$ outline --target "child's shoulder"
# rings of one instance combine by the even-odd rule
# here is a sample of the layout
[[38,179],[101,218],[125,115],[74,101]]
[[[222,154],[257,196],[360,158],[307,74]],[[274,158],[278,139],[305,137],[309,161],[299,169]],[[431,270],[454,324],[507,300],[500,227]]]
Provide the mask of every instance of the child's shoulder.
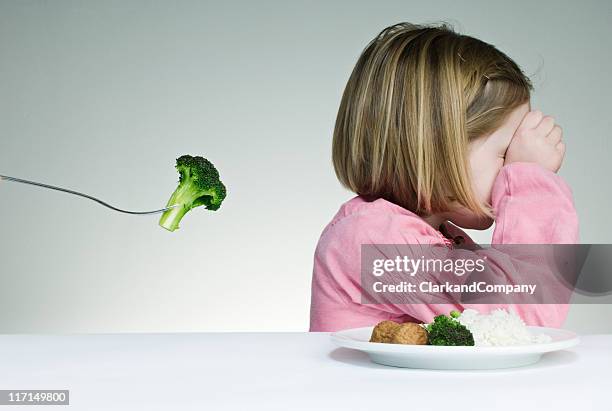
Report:
[[439,239],[440,234],[416,214],[382,198],[368,200],[360,196],[356,196],[343,204],[331,221],[325,228],[321,236],[322,240],[326,238],[333,241],[344,239],[360,243],[384,244],[399,243],[409,243],[414,242],[421,243]]
[[335,225],[348,219],[355,218],[363,218],[372,216],[389,215],[395,215],[404,216],[408,218],[414,218],[424,223],[422,219],[415,214],[393,203],[382,198],[378,198],[373,200],[368,200],[361,196],[356,196],[341,205],[338,211],[330,223],[330,225]]

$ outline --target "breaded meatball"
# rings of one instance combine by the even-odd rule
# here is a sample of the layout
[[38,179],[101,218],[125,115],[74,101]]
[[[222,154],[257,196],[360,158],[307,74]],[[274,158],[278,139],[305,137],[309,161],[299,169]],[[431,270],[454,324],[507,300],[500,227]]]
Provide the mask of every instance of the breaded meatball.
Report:
[[371,337],[370,342],[390,343],[394,331],[401,325],[393,321],[387,320],[378,323],[374,328]]
[[416,323],[411,322],[407,322],[400,325],[394,330],[391,336],[391,343],[398,344],[423,345],[427,344],[428,338],[427,331],[420,325]]

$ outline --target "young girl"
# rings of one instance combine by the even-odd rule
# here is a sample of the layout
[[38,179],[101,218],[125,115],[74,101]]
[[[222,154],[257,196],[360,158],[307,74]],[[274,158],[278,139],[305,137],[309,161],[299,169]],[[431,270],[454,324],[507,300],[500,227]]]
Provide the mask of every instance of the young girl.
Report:
[[[492,244],[541,244],[574,243],[578,242],[578,221],[569,187],[557,173],[565,153],[561,129],[552,118],[530,108],[531,83],[514,61],[493,46],[477,39],[456,33],[444,23],[437,27],[401,23],[386,28],[369,43],[359,58],[343,94],[336,122],[333,141],[333,163],[339,182],[358,195],[342,205],[321,235],[314,257],[310,331],[328,331],[372,325],[382,320],[430,322],[435,315],[468,307],[451,304],[362,304],[360,254],[361,244],[441,244],[452,247],[453,242],[472,242],[460,228],[485,230],[495,222]],[[529,325],[560,326],[567,315],[568,304],[516,304],[512,307]],[[481,312],[510,305],[478,305]],[[499,263],[502,270],[513,270],[514,265]]]

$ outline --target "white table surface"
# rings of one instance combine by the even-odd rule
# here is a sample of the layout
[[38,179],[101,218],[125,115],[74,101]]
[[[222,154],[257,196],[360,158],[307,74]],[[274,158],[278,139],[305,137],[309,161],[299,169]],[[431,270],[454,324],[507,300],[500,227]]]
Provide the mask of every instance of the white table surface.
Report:
[[[365,354],[334,346],[326,333],[181,333],[175,334],[47,335],[0,335],[0,389],[70,389],[70,406],[51,406],[50,409],[85,410],[247,410],[251,409],[272,410],[330,409],[405,410],[415,409],[492,410],[547,409],[575,411],[585,409],[612,410],[612,335],[583,336],[580,345],[571,350],[548,354],[536,365],[517,369],[484,371],[435,371],[402,369],[375,365]],[[4,409],[41,410],[41,406],[0,407],[0,411]]]

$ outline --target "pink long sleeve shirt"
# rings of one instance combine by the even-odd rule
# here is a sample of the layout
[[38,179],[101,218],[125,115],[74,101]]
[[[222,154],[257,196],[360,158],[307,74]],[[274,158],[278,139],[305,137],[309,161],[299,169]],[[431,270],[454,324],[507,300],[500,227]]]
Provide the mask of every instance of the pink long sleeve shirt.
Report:
[[[482,313],[497,308],[511,308],[506,304],[475,304],[459,306],[452,304],[361,304],[361,244],[450,244],[448,239],[417,215],[384,199],[367,201],[358,195],[342,205],[337,213],[322,233],[315,251],[314,262],[310,318],[310,331],[334,331],[342,329],[374,325],[382,320],[431,322],[434,316],[455,309],[476,308]],[[570,189],[561,177],[534,163],[513,163],[502,168],[494,183],[492,194],[492,205],[496,216],[492,244],[572,244],[578,242],[578,221]],[[513,304],[513,309],[530,325],[557,327],[561,326],[567,314],[569,304]],[[446,223],[450,235],[462,235],[469,242],[473,242],[467,235],[456,227]],[[515,269],[517,264],[504,264],[500,261],[499,267],[510,270]]]

